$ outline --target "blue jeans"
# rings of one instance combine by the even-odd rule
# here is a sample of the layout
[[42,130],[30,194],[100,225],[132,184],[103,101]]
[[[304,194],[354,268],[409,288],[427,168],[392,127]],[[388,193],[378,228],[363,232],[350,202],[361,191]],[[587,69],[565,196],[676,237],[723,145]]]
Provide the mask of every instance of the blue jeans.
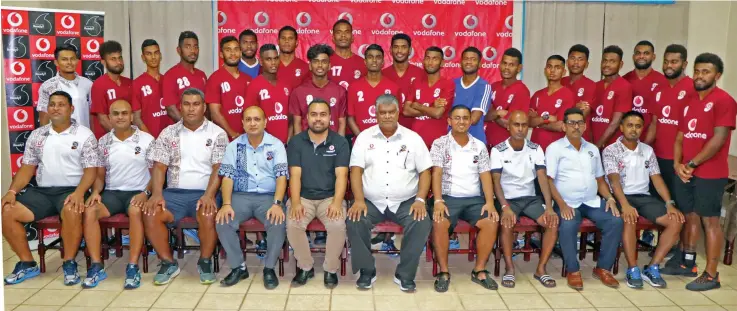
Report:
[[[574,214],[574,218],[570,220],[566,220],[561,217],[559,228],[559,239],[560,245],[563,255],[564,262],[567,272],[579,272],[580,266],[577,257],[577,234],[582,221],[583,216],[593,221],[602,233],[600,252],[597,264],[600,269],[610,270],[613,266],[617,252],[618,247],[621,241],[623,228],[623,221],[621,217],[615,217],[611,211],[605,211],[606,202],[602,200],[600,208],[593,208],[583,204],[577,208],[573,208]],[[560,216],[560,211],[556,206],[556,211]]]

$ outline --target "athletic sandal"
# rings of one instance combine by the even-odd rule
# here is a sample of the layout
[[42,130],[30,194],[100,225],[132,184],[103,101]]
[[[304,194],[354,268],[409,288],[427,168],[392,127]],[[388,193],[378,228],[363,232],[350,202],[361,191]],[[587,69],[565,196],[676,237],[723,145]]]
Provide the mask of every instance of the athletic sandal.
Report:
[[544,287],[549,288],[553,288],[557,286],[556,281],[549,275],[545,274],[541,276],[535,275],[533,275],[534,279],[539,281]]
[[444,292],[448,291],[450,282],[450,274],[447,272],[440,272],[436,275],[436,279],[434,283],[434,289],[438,292]]
[[[490,277],[490,273],[488,270],[474,271],[472,269],[472,278],[471,278],[473,282],[478,284],[487,289],[492,290],[497,290],[498,286],[496,282]],[[479,279],[478,276],[480,273],[484,273],[486,277],[485,279]]]
[[507,274],[502,277],[502,283],[501,281],[502,286],[506,287],[507,288],[514,288],[516,284],[515,280],[515,275],[511,275]]

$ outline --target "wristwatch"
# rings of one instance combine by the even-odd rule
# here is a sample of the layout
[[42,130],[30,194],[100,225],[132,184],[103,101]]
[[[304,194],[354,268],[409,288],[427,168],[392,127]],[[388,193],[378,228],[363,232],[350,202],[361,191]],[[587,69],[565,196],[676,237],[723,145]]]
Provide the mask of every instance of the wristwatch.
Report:
[[698,166],[698,164],[697,164],[692,160],[687,163],[688,167],[693,168],[699,167]]
[[151,194],[151,191],[147,190],[144,190],[143,193],[147,196],[151,196],[152,192]]
[[274,200],[273,203],[275,205],[281,205],[282,203],[282,201],[280,200]]
[[666,202],[665,206],[668,207],[668,205],[672,205],[675,206],[675,202],[674,200],[670,200]]

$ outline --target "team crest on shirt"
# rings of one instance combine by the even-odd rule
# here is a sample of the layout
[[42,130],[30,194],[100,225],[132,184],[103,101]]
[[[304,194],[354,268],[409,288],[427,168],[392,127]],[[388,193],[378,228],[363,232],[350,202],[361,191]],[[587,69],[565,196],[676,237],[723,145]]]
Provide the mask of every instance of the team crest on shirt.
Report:
[[402,145],[399,152],[401,152],[399,153],[407,151],[407,147],[406,145]]
[[267,161],[271,161],[274,157],[274,155],[273,151],[267,151],[266,154],[266,159]]
[[355,70],[354,73],[354,79],[359,79],[361,74],[360,70]]
[[335,147],[334,145],[330,145],[328,148],[327,153],[334,153],[335,151]]
[[584,88],[579,88],[578,91],[577,96],[580,97],[584,95]]
[[441,90],[438,88],[437,88],[434,90],[433,97],[437,98],[438,96],[439,98],[440,92]]
[[609,91],[607,98],[609,100],[611,100],[612,99],[614,95],[614,91]]
[[287,95],[288,97],[289,93],[289,89],[285,87],[284,89],[285,95]]
[[678,100],[680,100],[684,98],[686,94],[686,91],[685,90],[681,90],[678,95]]
[[103,154],[104,156],[108,156],[109,154],[109,149],[107,148],[103,148]]
[[496,91],[493,91],[492,94],[491,99],[493,100],[491,101],[495,100]]
[[476,164],[478,164],[479,160],[479,156],[478,155],[474,155],[473,159],[473,163]]
[[78,142],[74,141],[72,144],[71,149],[74,150],[78,148]]
[[416,93],[415,95],[416,99],[420,99],[420,93],[421,93],[419,89],[415,91],[417,92]]
[[645,168],[648,169],[649,169],[650,163],[650,161],[645,161]]
[[384,93],[387,94],[391,94],[391,91],[389,89],[385,89]]
[[656,102],[659,102],[661,97],[661,92],[657,92],[656,95]]
[[658,83],[653,83],[651,87],[651,91],[655,91],[654,90],[658,85]]
[[301,76],[301,69],[296,69],[295,72],[295,77],[297,77]]
[[331,97],[329,101],[330,107],[334,107],[336,105],[337,101],[337,100],[335,97]]
[[707,112],[711,110],[713,106],[713,104],[714,103],[710,102],[708,103],[707,103],[704,109],[704,112]]
[[588,153],[592,159],[594,157],[594,153],[592,151],[588,151]]
[[556,101],[555,108],[560,108],[562,104],[562,99],[557,99]]
[[208,147],[212,146],[212,139],[207,139],[206,143],[206,147]]
[[139,155],[141,153],[141,149],[140,146],[136,146],[134,150],[135,155]]
[[511,103],[514,97],[514,94],[510,94],[508,98],[507,103]]
[[368,150],[374,150],[375,148],[374,144],[370,144]]

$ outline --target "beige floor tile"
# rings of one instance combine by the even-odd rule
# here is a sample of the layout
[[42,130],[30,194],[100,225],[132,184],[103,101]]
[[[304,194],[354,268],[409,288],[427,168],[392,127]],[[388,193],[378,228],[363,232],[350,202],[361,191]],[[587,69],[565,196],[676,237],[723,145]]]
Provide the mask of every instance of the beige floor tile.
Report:
[[550,306],[554,308],[565,308],[594,307],[579,293],[544,293],[542,295]]
[[229,309],[239,309],[245,297],[245,294],[204,294],[197,305],[197,308],[205,308],[222,310]]
[[[497,280],[499,287],[498,292],[501,294],[508,294],[506,293],[513,294],[531,293],[535,294],[538,293],[538,288],[534,285],[533,281],[528,280],[524,278],[517,278],[516,283],[514,288],[508,288],[501,286],[501,279]],[[468,280],[469,285],[477,287],[481,290],[488,291],[488,290],[473,282]]]
[[251,294],[247,294],[243,303],[240,310],[284,310],[288,295],[274,294]]
[[21,305],[23,306],[19,306],[12,310],[27,311],[55,311],[59,310],[62,306],[52,306],[32,305]]
[[420,310],[417,305],[416,299],[420,296],[412,295],[403,294],[399,295],[375,295],[373,296],[375,308],[377,310],[387,311],[396,310]]
[[507,306],[502,299],[498,294],[478,294],[476,295],[459,295],[459,298],[464,309],[467,310],[507,310]]
[[294,294],[301,295],[331,295],[331,290],[325,287],[321,279],[314,278],[306,284],[302,286],[292,286],[286,279],[283,284],[286,286],[291,286],[289,293],[290,295]]
[[65,305],[69,306],[90,307],[105,307],[111,303],[120,293],[122,291],[89,291],[83,290]]
[[714,305],[715,303],[700,292],[697,292],[685,290],[670,290],[668,291],[662,291],[660,292],[676,304],[680,306],[701,306]]
[[717,305],[712,305],[708,306],[680,306],[683,310],[688,311],[720,311],[727,310],[722,307]]
[[504,301],[506,305],[510,310],[527,309],[534,309],[551,308],[542,296],[538,294],[501,294],[501,296]]
[[332,295],[331,299],[330,310],[374,310],[373,297],[368,296],[364,295]]
[[[548,288],[544,287],[541,283],[535,280],[531,280],[529,284],[532,284],[533,288],[540,293],[578,293],[578,291],[571,288],[567,286],[567,281],[563,278],[561,279],[556,279],[557,285],[552,288]],[[590,280],[584,280],[584,288],[588,291],[588,286],[594,282]],[[516,286],[515,288],[507,291],[511,293],[516,293]],[[502,287],[500,282],[500,291]]]
[[289,295],[286,307],[286,310],[326,310],[330,308],[330,295]]
[[332,290],[332,295],[373,295],[373,289],[369,290],[359,290],[355,285],[355,281],[350,280],[346,280],[340,279],[339,281],[339,285]]
[[120,294],[108,307],[121,308],[150,308],[156,301],[162,293],[157,291],[155,292],[144,291],[140,290],[129,291],[125,291]]
[[251,284],[252,278],[249,277],[249,279],[243,280],[237,284],[229,287],[223,286],[218,283],[213,284],[209,286],[206,292],[208,294],[246,294],[248,291]]
[[199,276],[194,277],[190,276],[181,275],[173,280],[168,286],[165,292],[190,293],[203,293],[207,291],[210,285],[206,285],[200,284]]
[[380,278],[374,283],[373,287],[373,291],[374,295],[399,295],[403,293],[399,288],[393,281],[390,277],[383,277],[385,278]]
[[75,289],[61,290],[55,290],[43,289],[38,292],[23,303],[29,305],[49,306],[53,305],[62,306],[68,302],[76,295],[82,290],[79,286]]
[[722,289],[708,291],[703,294],[716,303],[722,305],[733,304],[737,304],[735,301],[737,301],[737,290],[731,290],[722,288]]
[[16,305],[5,304],[4,306],[4,310],[12,310],[18,306]]
[[193,311],[238,311],[238,309],[202,309],[198,308]]
[[60,309],[60,311],[103,311],[105,307],[103,306],[65,306]]
[[192,310],[194,309],[181,309],[161,308],[152,308],[147,311],[175,311]]
[[38,292],[38,289],[23,289],[11,288],[8,286],[4,286],[4,296],[6,308],[9,305],[17,305],[22,304],[26,300],[37,292]]
[[109,307],[103,310],[106,311],[146,311],[150,308],[132,308],[124,307],[120,308],[116,307]]
[[553,310],[556,311],[597,311],[597,309],[595,308],[557,308]]
[[443,294],[435,293],[435,295],[426,295],[418,296],[416,302],[420,310],[463,310],[460,300],[456,293],[449,293]]
[[612,307],[610,308],[625,307],[634,307],[630,301],[622,294],[616,290],[612,292],[590,292],[587,290],[581,293],[594,307],[599,308],[605,308]]
[[737,311],[737,305],[722,305],[722,307],[730,311]]
[[643,311],[682,311],[683,309],[679,308],[681,307],[673,306],[653,306],[651,307],[640,307],[640,310]]
[[636,307],[613,307],[611,308],[597,308],[597,310],[602,311],[639,311],[640,309]]
[[259,272],[257,275],[253,276],[253,280],[251,285],[248,290],[249,294],[253,293],[264,294],[289,294],[290,290],[290,284],[291,278],[286,277],[286,276],[279,279],[279,284],[277,288],[271,290],[267,289],[263,286],[263,274]]
[[674,306],[673,302],[668,299],[668,298],[658,291],[643,291],[639,292],[629,292],[623,293],[626,298],[636,306],[639,307],[668,306]]
[[[13,288],[20,289],[38,289],[45,288],[54,281],[58,274],[54,273],[53,271],[47,270],[47,273],[42,274],[34,278],[25,281],[21,283],[12,285]],[[59,285],[64,286],[60,280]],[[13,271],[12,270],[4,270],[7,271]],[[68,289],[68,287],[65,288]]]
[[[153,308],[187,308],[192,309],[197,306],[198,303],[203,295],[202,293],[188,293],[170,292],[167,290],[158,298],[156,302],[153,306]],[[192,286],[197,286],[202,285],[197,283]]]

